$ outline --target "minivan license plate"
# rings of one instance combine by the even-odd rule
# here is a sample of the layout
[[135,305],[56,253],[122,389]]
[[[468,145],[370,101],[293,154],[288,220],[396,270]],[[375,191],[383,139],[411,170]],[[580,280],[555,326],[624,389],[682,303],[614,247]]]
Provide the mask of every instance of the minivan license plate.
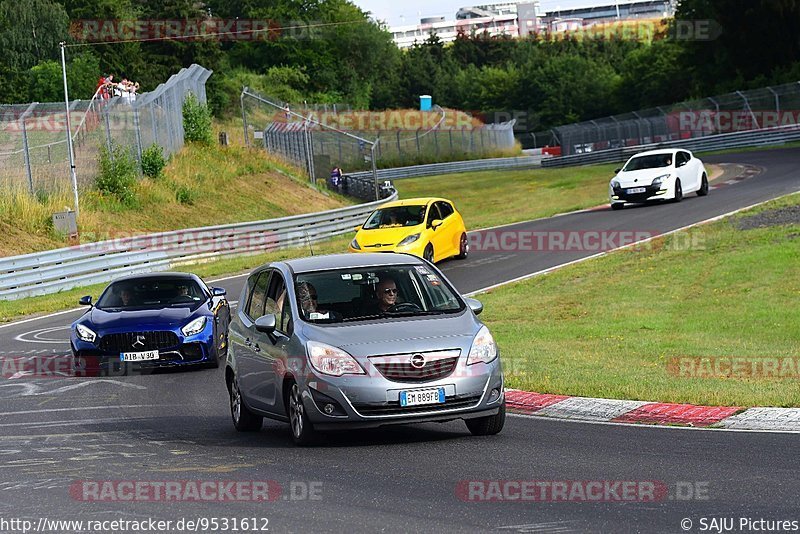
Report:
[[445,389],[440,387],[441,388],[436,388],[415,390],[401,391],[400,394],[400,405],[403,407],[410,406],[445,403]]

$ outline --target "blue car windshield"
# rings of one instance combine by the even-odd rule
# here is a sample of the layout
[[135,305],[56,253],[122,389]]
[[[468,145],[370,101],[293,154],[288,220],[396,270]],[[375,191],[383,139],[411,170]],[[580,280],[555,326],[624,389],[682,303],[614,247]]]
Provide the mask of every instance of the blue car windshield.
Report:
[[109,285],[98,300],[96,307],[100,309],[133,309],[162,308],[168,306],[187,306],[196,307],[207,299],[197,281],[185,278],[166,278],[160,277],[118,281]]
[[436,315],[457,313],[465,309],[465,304],[446,282],[435,272],[426,265],[394,265],[366,268],[350,268],[298,274],[295,280],[295,288],[298,306],[303,320],[318,323],[338,323],[387,317]]

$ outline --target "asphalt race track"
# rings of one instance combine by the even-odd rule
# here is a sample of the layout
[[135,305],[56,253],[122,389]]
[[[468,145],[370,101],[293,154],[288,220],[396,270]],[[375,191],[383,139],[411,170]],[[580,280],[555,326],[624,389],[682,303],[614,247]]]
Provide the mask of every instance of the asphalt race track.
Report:
[[[685,518],[693,522],[692,532],[701,530],[701,518],[733,518],[738,528],[740,518],[800,521],[797,435],[575,423],[519,416],[510,416],[500,436],[472,438],[462,422],[397,427],[330,435],[327,445],[304,449],[293,447],[286,425],[267,421],[259,434],[238,434],[231,424],[222,369],[160,373],[140,376],[93,378],[3,378],[0,385],[0,517],[26,519],[37,525],[40,519],[97,521],[158,519],[174,521],[191,520],[256,518],[257,531],[324,531],[687,532]],[[788,149],[708,157],[706,162],[757,166],[760,174],[714,189],[705,199],[690,195],[681,203],[624,209],[590,211],[506,227],[497,231],[633,231],[666,232],[800,189],[800,149]],[[281,487],[272,501],[184,502],[111,500],[92,502],[80,491],[82,481],[272,481]],[[590,251],[473,251],[467,261],[448,261],[439,265],[464,294],[595,253]],[[551,498],[543,502],[475,501],[501,484],[476,482],[484,490],[468,493],[469,481],[509,481],[593,481],[612,485],[623,482],[653,483],[669,492],[655,498],[618,499],[615,492],[597,502]],[[71,312],[0,328],[1,357],[66,355],[69,325],[81,312]],[[239,299],[243,276],[214,283],[227,289],[231,302]],[[196,529],[200,532],[223,531],[221,527]],[[502,494],[512,499],[518,492]]]

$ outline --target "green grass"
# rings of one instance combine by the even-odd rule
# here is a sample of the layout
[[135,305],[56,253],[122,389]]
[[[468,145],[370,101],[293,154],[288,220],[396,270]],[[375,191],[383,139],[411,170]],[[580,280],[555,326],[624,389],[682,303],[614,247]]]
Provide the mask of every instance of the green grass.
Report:
[[[332,209],[352,204],[352,200],[324,189],[311,186],[298,170],[272,157],[261,149],[247,149],[235,144],[229,147],[188,145],[169,161],[161,178],[140,180],[136,183],[132,205],[126,206],[110,195],[103,195],[94,188],[81,192],[78,224],[83,244],[133,233],[146,233],[267,219]],[[0,256],[23,254],[68,246],[66,238],[55,233],[52,226],[51,214],[73,205],[72,194],[65,183],[63,190],[32,197],[25,188],[0,190]],[[217,128],[228,128],[233,142],[239,141],[232,123],[216,124]]]
[[[657,240],[650,247],[620,251],[480,295],[486,310],[481,318],[491,327],[505,361],[508,386],[532,391],[581,396],[736,406],[800,406],[799,378],[690,378],[677,376],[667,368],[672,358],[691,357],[800,358],[800,224],[740,231],[733,223],[744,215],[738,216]],[[794,195],[748,212],[752,213],[779,206],[800,205],[800,197]],[[686,242],[696,244],[687,251]]]
[[755,152],[776,149],[783,149],[800,148],[800,141],[791,142],[782,144],[768,145],[729,149],[713,151],[701,152],[696,153],[697,157],[701,157],[712,155],[719,155],[740,153],[747,152]]
[[483,228],[555,215],[561,213],[595,206],[608,201],[608,183],[618,165],[608,164],[568,168],[473,172],[411,179],[396,180],[395,184],[402,198],[434,196],[452,200],[464,218],[468,229]]

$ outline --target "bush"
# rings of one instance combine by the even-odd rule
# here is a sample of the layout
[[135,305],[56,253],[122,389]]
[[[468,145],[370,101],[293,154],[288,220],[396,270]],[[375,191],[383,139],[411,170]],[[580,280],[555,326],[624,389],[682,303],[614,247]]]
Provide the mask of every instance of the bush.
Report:
[[95,183],[101,193],[113,196],[121,203],[129,207],[135,205],[136,201],[135,187],[137,180],[137,167],[135,159],[129,150],[112,142],[111,151],[105,146],[101,147],[99,159],[100,171]]
[[161,177],[163,169],[166,165],[166,160],[163,154],[163,148],[154,142],[152,145],[143,151],[141,165],[143,174],[153,179]]
[[213,137],[211,112],[206,104],[201,103],[193,93],[189,93],[184,101],[182,110],[183,118],[184,135],[187,142],[195,142],[207,145],[213,145],[214,142]]
[[193,205],[195,200],[196,194],[193,190],[185,186],[181,185],[176,190],[176,200],[181,204],[189,205]]

